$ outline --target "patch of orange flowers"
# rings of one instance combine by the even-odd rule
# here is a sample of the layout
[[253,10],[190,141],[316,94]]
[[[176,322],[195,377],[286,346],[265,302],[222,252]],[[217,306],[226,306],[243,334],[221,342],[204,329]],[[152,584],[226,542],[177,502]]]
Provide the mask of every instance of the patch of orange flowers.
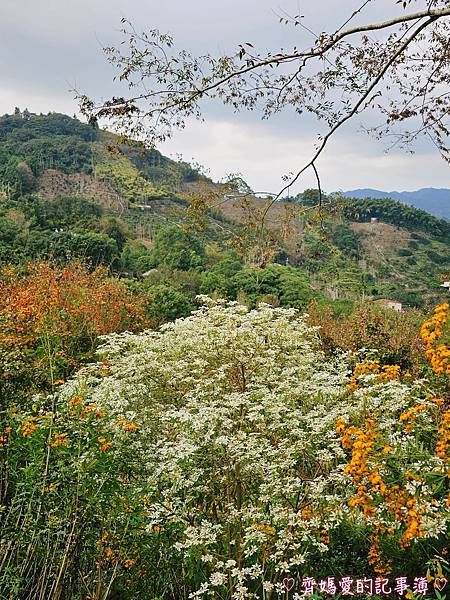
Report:
[[31,435],[38,429],[38,425],[35,423],[36,419],[35,417],[31,417],[31,418],[24,422],[23,423],[20,432],[22,436],[27,437]]
[[[363,515],[373,529],[370,537],[369,562],[377,574],[388,574],[392,567],[384,562],[380,547],[381,535],[395,532],[394,526],[388,527],[385,523],[373,521],[376,514],[376,503],[381,502],[397,522],[403,524],[403,532],[400,544],[404,549],[415,539],[424,537],[423,512],[417,498],[398,485],[388,485],[380,472],[381,464],[379,460],[382,455],[391,453],[393,449],[388,445],[381,446],[381,436],[376,429],[376,423],[372,416],[368,416],[361,427],[352,426],[343,419],[339,419],[336,424],[336,431],[340,434],[342,447],[351,450],[351,458],[344,471],[350,475],[356,488],[356,494],[348,500],[348,504]],[[435,308],[433,317],[421,327],[421,336],[426,345],[426,353],[435,374],[450,374],[449,358],[450,352],[449,347],[439,341],[443,335],[445,325],[449,318],[449,304],[444,304]],[[443,411],[444,399],[427,397],[428,402],[421,402],[402,413],[398,419],[408,434],[412,432],[418,415],[434,405],[439,407],[441,414],[437,433],[436,454],[447,466],[450,460],[450,410]],[[400,379],[400,367],[396,365],[381,365],[375,360],[356,365],[350,386],[353,391],[360,387],[359,378],[365,375],[376,374],[375,383]],[[421,482],[421,478],[416,474],[408,472],[404,476],[410,480]],[[446,504],[450,507],[450,493]],[[450,470],[446,474],[450,478]]]
[[450,317],[449,308],[449,304],[445,303],[435,308],[433,316],[422,325],[420,333],[422,338],[425,343],[425,353],[432,366],[434,372],[439,375],[445,374],[450,375],[450,350],[447,344],[438,342],[443,335],[445,326]]
[[97,569],[100,569],[103,563],[110,562],[115,565],[118,563],[118,559],[119,551],[112,548],[111,544],[112,542],[107,538],[109,537],[107,532],[104,532],[101,536],[99,540],[97,541],[97,545],[100,556],[96,563]]
[[[369,469],[369,461],[374,453],[377,440],[379,436],[375,429],[375,421],[371,416],[365,419],[365,430],[348,424],[344,419],[338,419],[336,426],[336,430],[341,436],[342,447],[351,449],[352,453],[350,463],[345,467],[344,471],[352,476],[354,484],[358,486],[356,495],[349,500],[349,505],[359,512],[362,510],[365,519],[373,517],[375,513],[372,494],[377,493],[383,496],[387,494],[388,488],[377,471]],[[369,563],[380,576],[391,572],[391,566],[383,560],[379,547],[379,538],[383,527],[379,526],[371,535],[368,556]],[[368,485],[360,483],[364,477],[367,481]]]
[[438,440],[436,446],[436,452],[437,456],[447,463],[450,462],[449,452],[450,448],[450,410],[443,413],[438,430]]
[[79,407],[84,406],[84,400],[82,396],[77,395],[73,397],[68,401],[69,406],[74,407]]
[[138,428],[136,424],[132,422],[127,422],[125,418],[124,420],[123,418],[117,421],[117,424],[123,427],[124,430],[130,432],[136,432]]
[[49,443],[50,447],[55,448],[59,446],[67,446],[68,442],[68,433],[56,433],[52,442]]
[[[401,489],[398,485],[388,486],[379,471],[379,465],[369,465],[377,460],[379,454],[391,453],[392,448],[386,445],[380,450],[376,449],[381,437],[376,430],[375,420],[370,415],[365,421],[365,428],[360,428],[349,424],[343,419],[339,419],[336,424],[336,431],[340,434],[342,446],[351,450],[351,459],[344,471],[351,475],[353,482],[357,488],[356,495],[349,499],[349,505],[357,511],[362,512],[366,521],[376,515],[376,496],[381,497],[387,508],[397,521],[404,525],[404,532],[400,543],[403,547],[407,547],[413,539],[423,537],[424,533],[420,509],[417,505],[417,500],[406,491]],[[384,532],[392,533],[392,529],[381,523],[371,523],[374,530],[371,536],[371,544],[369,550],[369,563],[377,574],[388,574],[391,570],[391,566],[383,560],[379,547],[380,537]]]
[[111,441],[107,441],[105,437],[100,437],[98,438],[98,442],[100,445],[100,450],[101,452],[105,452],[109,451],[112,446],[113,442]]
[[374,449],[375,443],[377,436],[373,431],[374,425],[374,419],[370,417],[365,420],[366,432],[364,430],[347,424],[344,419],[339,419],[336,424],[336,430],[341,436],[341,443],[344,448],[348,448],[352,450],[352,455],[350,463],[346,466],[345,472],[351,475],[355,483],[359,483],[362,477],[368,475],[368,460]]
[[8,427],[5,428],[1,434],[0,432],[0,447],[3,447],[7,445],[9,439],[9,435],[12,430],[12,428],[8,426]]
[[[405,489],[401,489],[399,485],[388,486],[379,472],[379,466],[376,462],[381,455],[390,453],[393,449],[386,444],[381,448],[381,436],[376,430],[375,420],[370,416],[365,419],[365,428],[350,425],[343,419],[339,419],[336,424],[336,431],[340,434],[342,446],[351,450],[351,458],[344,471],[350,475],[357,489],[355,494],[347,503],[357,511],[362,512],[366,520],[376,515],[375,502],[376,496],[381,497],[387,508],[397,522],[403,524],[404,530],[400,543],[405,549],[412,540],[424,537],[423,516],[418,499],[414,497]],[[378,574],[387,574],[390,570],[390,565],[384,564],[379,547],[380,535],[387,532],[391,534],[394,530],[381,523],[371,524],[375,529],[371,536],[371,545],[369,551],[369,562]],[[441,415],[436,446],[436,455],[448,465],[450,446],[450,409]],[[409,409],[400,415],[399,422],[403,424],[407,432],[411,432],[417,415],[435,405],[442,407],[444,403],[443,398],[429,398],[433,404],[421,403]],[[421,478],[416,474],[408,472],[404,474],[408,479],[420,482]]]
[[392,380],[398,380],[400,377],[400,372],[401,368],[397,365],[384,365],[381,370],[379,378],[382,382],[386,382]]
[[425,403],[421,403],[409,409],[400,415],[399,420],[401,423],[405,423],[405,429],[408,433],[412,432],[413,428],[416,419],[416,415],[424,411],[429,407]]
[[125,569],[129,569],[135,565],[136,564],[136,560],[134,559],[126,559],[123,564]]
[[368,361],[360,363],[355,366],[352,378],[350,385],[350,389],[353,391],[360,387],[359,379],[361,376],[375,374],[379,376],[374,380],[378,383],[384,383],[391,380],[399,380],[401,367],[397,365],[380,365],[379,361],[375,360],[373,361]]
[[141,297],[135,297],[117,280],[109,277],[106,268],[100,268],[90,271],[80,263],[76,262],[63,267],[47,262],[37,262],[28,264],[26,272],[10,269],[3,269],[0,273],[0,321],[2,325],[0,333],[0,343],[7,346],[32,347],[42,343],[42,338],[46,336],[52,341],[52,349],[56,345],[68,357],[75,356],[81,350],[90,350],[97,335],[126,330],[137,330],[147,325],[144,315],[145,300]]

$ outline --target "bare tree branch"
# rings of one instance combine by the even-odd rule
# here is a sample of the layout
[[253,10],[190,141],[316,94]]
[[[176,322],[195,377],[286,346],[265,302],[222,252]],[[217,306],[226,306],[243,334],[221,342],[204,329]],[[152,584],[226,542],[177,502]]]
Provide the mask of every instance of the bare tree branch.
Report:
[[[350,36],[361,33],[386,29],[400,24],[419,20],[428,17],[432,17],[433,21],[442,17],[450,16],[450,7],[441,9],[430,9],[409,14],[390,19],[382,22],[356,26],[336,33],[330,36],[329,40],[318,47],[306,51],[287,54],[278,54],[265,60],[253,63],[235,71],[222,78],[215,81],[198,89],[192,89],[189,97],[182,101],[180,104],[174,103],[166,107],[166,109],[182,106],[206,95],[210,92],[222,86],[229,81],[234,78],[247,74],[260,68],[272,65],[279,65],[303,58],[308,59],[320,57],[334,47],[341,41]],[[108,109],[117,108],[123,106],[127,103],[145,99],[149,96],[145,93],[129,98],[126,103],[120,100],[107,106]],[[99,105],[94,108],[94,112],[101,111],[104,105]]]
[[263,222],[272,204],[280,198],[287,190],[291,186],[297,182],[300,177],[307,169],[312,167],[317,175],[315,164],[332,135],[358,112],[359,109],[375,88],[380,82],[393,63],[397,60],[415,38],[427,27],[435,21],[438,17],[433,17],[420,24],[414,31],[402,44],[383,67],[370,85],[361,96],[359,100],[348,113],[333,126],[323,138],[321,143],[310,161],[300,169],[294,177],[280,191],[271,202],[267,206],[263,215]]

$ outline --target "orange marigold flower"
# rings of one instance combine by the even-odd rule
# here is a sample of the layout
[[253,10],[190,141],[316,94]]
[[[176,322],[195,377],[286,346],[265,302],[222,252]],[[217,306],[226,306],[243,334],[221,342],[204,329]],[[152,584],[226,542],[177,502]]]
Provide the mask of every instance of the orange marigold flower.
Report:
[[449,455],[450,445],[450,410],[447,410],[442,416],[440,422],[438,430],[438,440],[436,446],[436,453],[439,458],[446,462],[450,461]]
[[417,414],[429,408],[429,406],[423,403],[421,403],[408,410],[401,414],[399,418],[399,422],[402,423],[406,422],[405,430],[409,433],[412,432],[413,426],[415,422]]
[[342,433],[344,430],[345,432],[346,425],[346,421],[342,418],[341,418],[337,420],[335,429],[337,433]]
[[124,561],[124,565],[125,569],[128,569],[135,565],[136,561],[135,559],[127,559]]
[[396,365],[385,365],[383,367],[379,377],[382,382],[386,382],[392,380],[398,380],[400,376],[400,370],[401,370],[400,366]]
[[55,448],[59,446],[66,446],[68,443],[68,433],[56,433],[54,437],[54,441],[50,443],[51,448]]
[[367,375],[377,373],[379,373],[380,369],[379,361],[375,360],[376,361],[369,361],[362,363],[356,365],[354,369],[352,380],[349,387],[353,391],[359,388],[358,378],[363,375]]
[[444,399],[442,398],[431,398],[431,401],[438,405],[438,406],[442,406],[444,403]]
[[137,429],[138,428],[136,424],[134,423],[127,423],[124,427],[125,430],[131,432],[135,432]]
[[433,371],[439,375],[446,374],[450,374],[450,349],[444,343],[437,343],[439,339],[443,334],[444,329],[446,322],[450,319],[449,306],[447,303],[436,307],[433,315],[429,321],[423,323],[420,333],[422,338],[425,343],[425,353],[432,366]]
[[38,429],[38,426],[33,422],[34,418],[29,419],[31,420],[25,421],[22,425],[20,432],[21,430],[21,435],[25,437],[32,435],[32,433]]
[[9,439],[9,434],[12,430],[12,428],[10,427],[6,427],[0,435],[0,447],[2,447],[6,445]]
[[76,395],[68,401],[68,404],[73,407],[79,407],[84,405],[84,401],[82,397],[78,395]]

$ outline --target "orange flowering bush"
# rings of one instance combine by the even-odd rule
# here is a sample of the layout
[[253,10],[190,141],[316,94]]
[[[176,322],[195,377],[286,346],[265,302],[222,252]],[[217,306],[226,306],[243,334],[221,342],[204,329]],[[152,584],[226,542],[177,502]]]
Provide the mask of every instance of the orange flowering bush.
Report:
[[367,379],[363,376],[372,375],[377,375],[373,380],[376,383],[383,382],[387,382],[391,380],[396,380],[400,379],[401,368],[397,365],[381,365],[378,359],[370,361],[365,361],[356,365],[354,369],[352,379],[350,385],[350,390],[355,390],[359,388],[363,380]]
[[12,430],[13,429],[9,426],[4,428],[2,432],[0,434],[0,448],[7,445],[7,444],[9,440],[9,435]]
[[433,316],[421,326],[421,336],[425,344],[425,353],[432,366],[433,371],[438,375],[446,374],[450,376],[450,349],[448,345],[442,341],[445,333],[445,327],[450,318],[449,305],[446,303],[435,307]]
[[6,267],[0,273],[0,349],[3,371],[0,386],[1,395],[17,397],[22,385],[28,392],[60,383],[84,360],[93,356],[99,335],[128,330],[139,330],[148,325],[145,315],[145,299],[128,292],[120,282],[108,276],[107,269],[99,268],[92,271],[78,262],[62,267],[47,262],[31,263],[25,271]]
[[[442,416],[440,422],[438,433],[438,440],[436,446],[436,454],[443,460],[449,462],[450,446],[450,410],[447,410]],[[450,498],[450,490],[449,492],[449,500]]]
[[[387,547],[390,540],[395,539],[401,548],[410,547],[413,542],[425,537],[435,528],[437,532],[448,518],[449,502],[442,484],[450,475],[448,470],[450,441],[450,411],[440,413],[444,402],[439,398],[431,398],[407,409],[399,415],[397,428],[388,438],[381,425],[382,416],[378,424],[373,416],[367,416],[361,426],[352,425],[342,417],[336,422],[336,430],[341,437],[342,447],[350,450],[350,459],[343,471],[351,476],[355,492],[348,500],[348,504],[371,529],[371,544],[368,555],[369,563],[380,576],[392,572],[392,561],[388,552],[383,556],[382,546]],[[414,446],[414,439],[437,418],[438,424],[435,448],[430,447],[426,461],[433,466],[425,467],[425,455],[423,451],[417,457],[415,467],[411,469],[411,460],[408,456]],[[416,423],[417,415],[430,413],[422,424]],[[409,449],[405,453],[405,444]]]
[[[128,413],[123,417],[86,399],[81,391],[70,396],[34,397],[30,408],[5,411],[3,418],[7,425],[0,433],[0,456],[8,467],[7,479],[0,479],[0,497],[4,509],[0,513],[2,538],[8,540],[8,546],[0,545],[0,563],[9,560],[9,569],[0,569],[0,588],[10,598],[31,600],[61,597],[99,600],[107,597],[109,590],[119,578],[124,589],[131,586],[136,577],[134,568],[138,555],[142,561],[153,561],[140,546],[140,533],[145,527],[145,507],[143,499],[146,484],[141,478],[139,490],[134,484],[143,469],[137,450],[142,443],[136,414]],[[83,573],[82,595],[78,595],[78,584],[72,578],[75,572]],[[92,375],[100,376],[106,366],[102,363],[94,367]],[[64,582],[63,596],[58,596],[57,583],[60,577]],[[35,591],[41,588],[40,597]],[[52,553],[45,551],[51,546]]]
[[[368,555],[369,563],[379,575],[386,575],[392,571],[392,560],[382,548],[391,540],[396,539],[400,547],[405,548],[428,535],[433,529],[437,531],[448,518],[450,503],[450,494],[448,490],[450,479],[450,414],[444,399],[428,393],[426,397],[405,408],[398,416],[398,427],[394,434],[386,437],[386,427],[382,425],[383,415],[379,415],[379,424],[371,414],[364,418],[363,425],[353,425],[344,418],[337,419],[336,430],[341,437],[342,447],[351,451],[350,459],[343,472],[351,476],[355,492],[348,500],[348,504],[371,528],[370,540],[371,544]],[[445,325],[449,318],[449,306],[445,304],[436,308],[431,319],[421,326],[421,336],[426,346],[425,353],[435,374],[444,375],[449,373],[448,359],[450,352],[445,344],[439,342],[444,335]],[[401,371],[398,365],[381,366],[378,359],[356,364],[350,384],[351,391],[362,396],[372,396],[382,383],[399,381]],[[411,469],[411,454],[414,448],[416,459]],[[416,439],[420,445],[415,447]]]
[[128,329],[136,330],[144,324],[142,299],[134,297],[116,280],[109,277],[105,268],[100,268],[90,271],[80,263],[73,263],[62,268],[47,262],[30,263],[24,273],[11,268],[4,269],[0,274],[0,345],[31,346],[46,336],[60,340],[61,352],[68,352],[78,341],[90,342],[90,351],[94,346],[97,335]]

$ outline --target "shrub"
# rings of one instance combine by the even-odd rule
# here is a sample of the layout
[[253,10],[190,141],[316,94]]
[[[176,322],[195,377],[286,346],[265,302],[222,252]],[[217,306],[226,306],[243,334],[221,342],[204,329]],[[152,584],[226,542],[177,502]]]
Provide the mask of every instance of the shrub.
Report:
[[190,234],[175,226],[171,226],[160,230],[156,236],[151,251],[151,258],[155,266],[160,266],[175,270],[188,270],[199,266],[203,263],[205,251],[203,243],[197,236]]
[[4,514],[10,559],[1,583],[8,597],[33,598],[76,598],[88,593],[94,600],[116,596],[122,599],[210,597],[239,600],[264,597],[269,600],[286,593],[285,577],[314,576],[316,590],[321,580],[344,573],[353,577],[422,576],[425,562],[445,549],[450,521],[447,493],[450,414],[442,399],[434,397],[427,382],[401,383],[399,367],[362,366],[351,376],[346,357],[328,360],[318,348],[317,332],[294,310],[261,305],[258,309],[209,301],[209,306],[156,332],[114,334],[105,339],[99,362],[83,369],[53,397],[36,401],[30,414],[9,414],[2,441],[11,457],[14,496],[9,493]]
[[193,302],[184,294],[178,290],[168,285],[162,284],[149,289],[148,294],[150,300],[149,305],[147,310],[154,325],[160,325],[166,322],[175,320],[175,319],[188,316],[194,308]]
[[420,312],[412,310],[404,313],[397,313],[390,309],[385,309],[370,303],[358,304],[348,316],[334,318],[332,307],[325,307],[313,302],[308,308],[309,322],[314,325],[320,326],[320,335],[324,349],[328,353],[332,353],[338,349],[345,351],[357,351],[363,348],[375,350],[383,363],[388,364],[397,364],[406,369],[419,369],[419,365],[424,363],[423,344],[420,338],[419,332],[422,316]]
[[[97,344],[98,335],[129,329],[137,330],[145,325],[144,309],[145,303],[142,297],[132,296],[120,282],[108,277],[107,272],[103,267],[91,272],[80,263],[74,262],[64,267],[45,262],[32,263],[24,270],[5,268],[0,272],[0,347],[4,353],[20,363],[21,376],[17,377],[16,369],[4,368],[0,390],[4,390],[4,386],[17,385],[28,392],[39,389],[43,385],[51,386],[53,382],[70,374],[82,361],[92,357]],[[21,385],[22,377],[25,385],[29,378],[24,375],[28,370],[37,377],[31,389]]]

